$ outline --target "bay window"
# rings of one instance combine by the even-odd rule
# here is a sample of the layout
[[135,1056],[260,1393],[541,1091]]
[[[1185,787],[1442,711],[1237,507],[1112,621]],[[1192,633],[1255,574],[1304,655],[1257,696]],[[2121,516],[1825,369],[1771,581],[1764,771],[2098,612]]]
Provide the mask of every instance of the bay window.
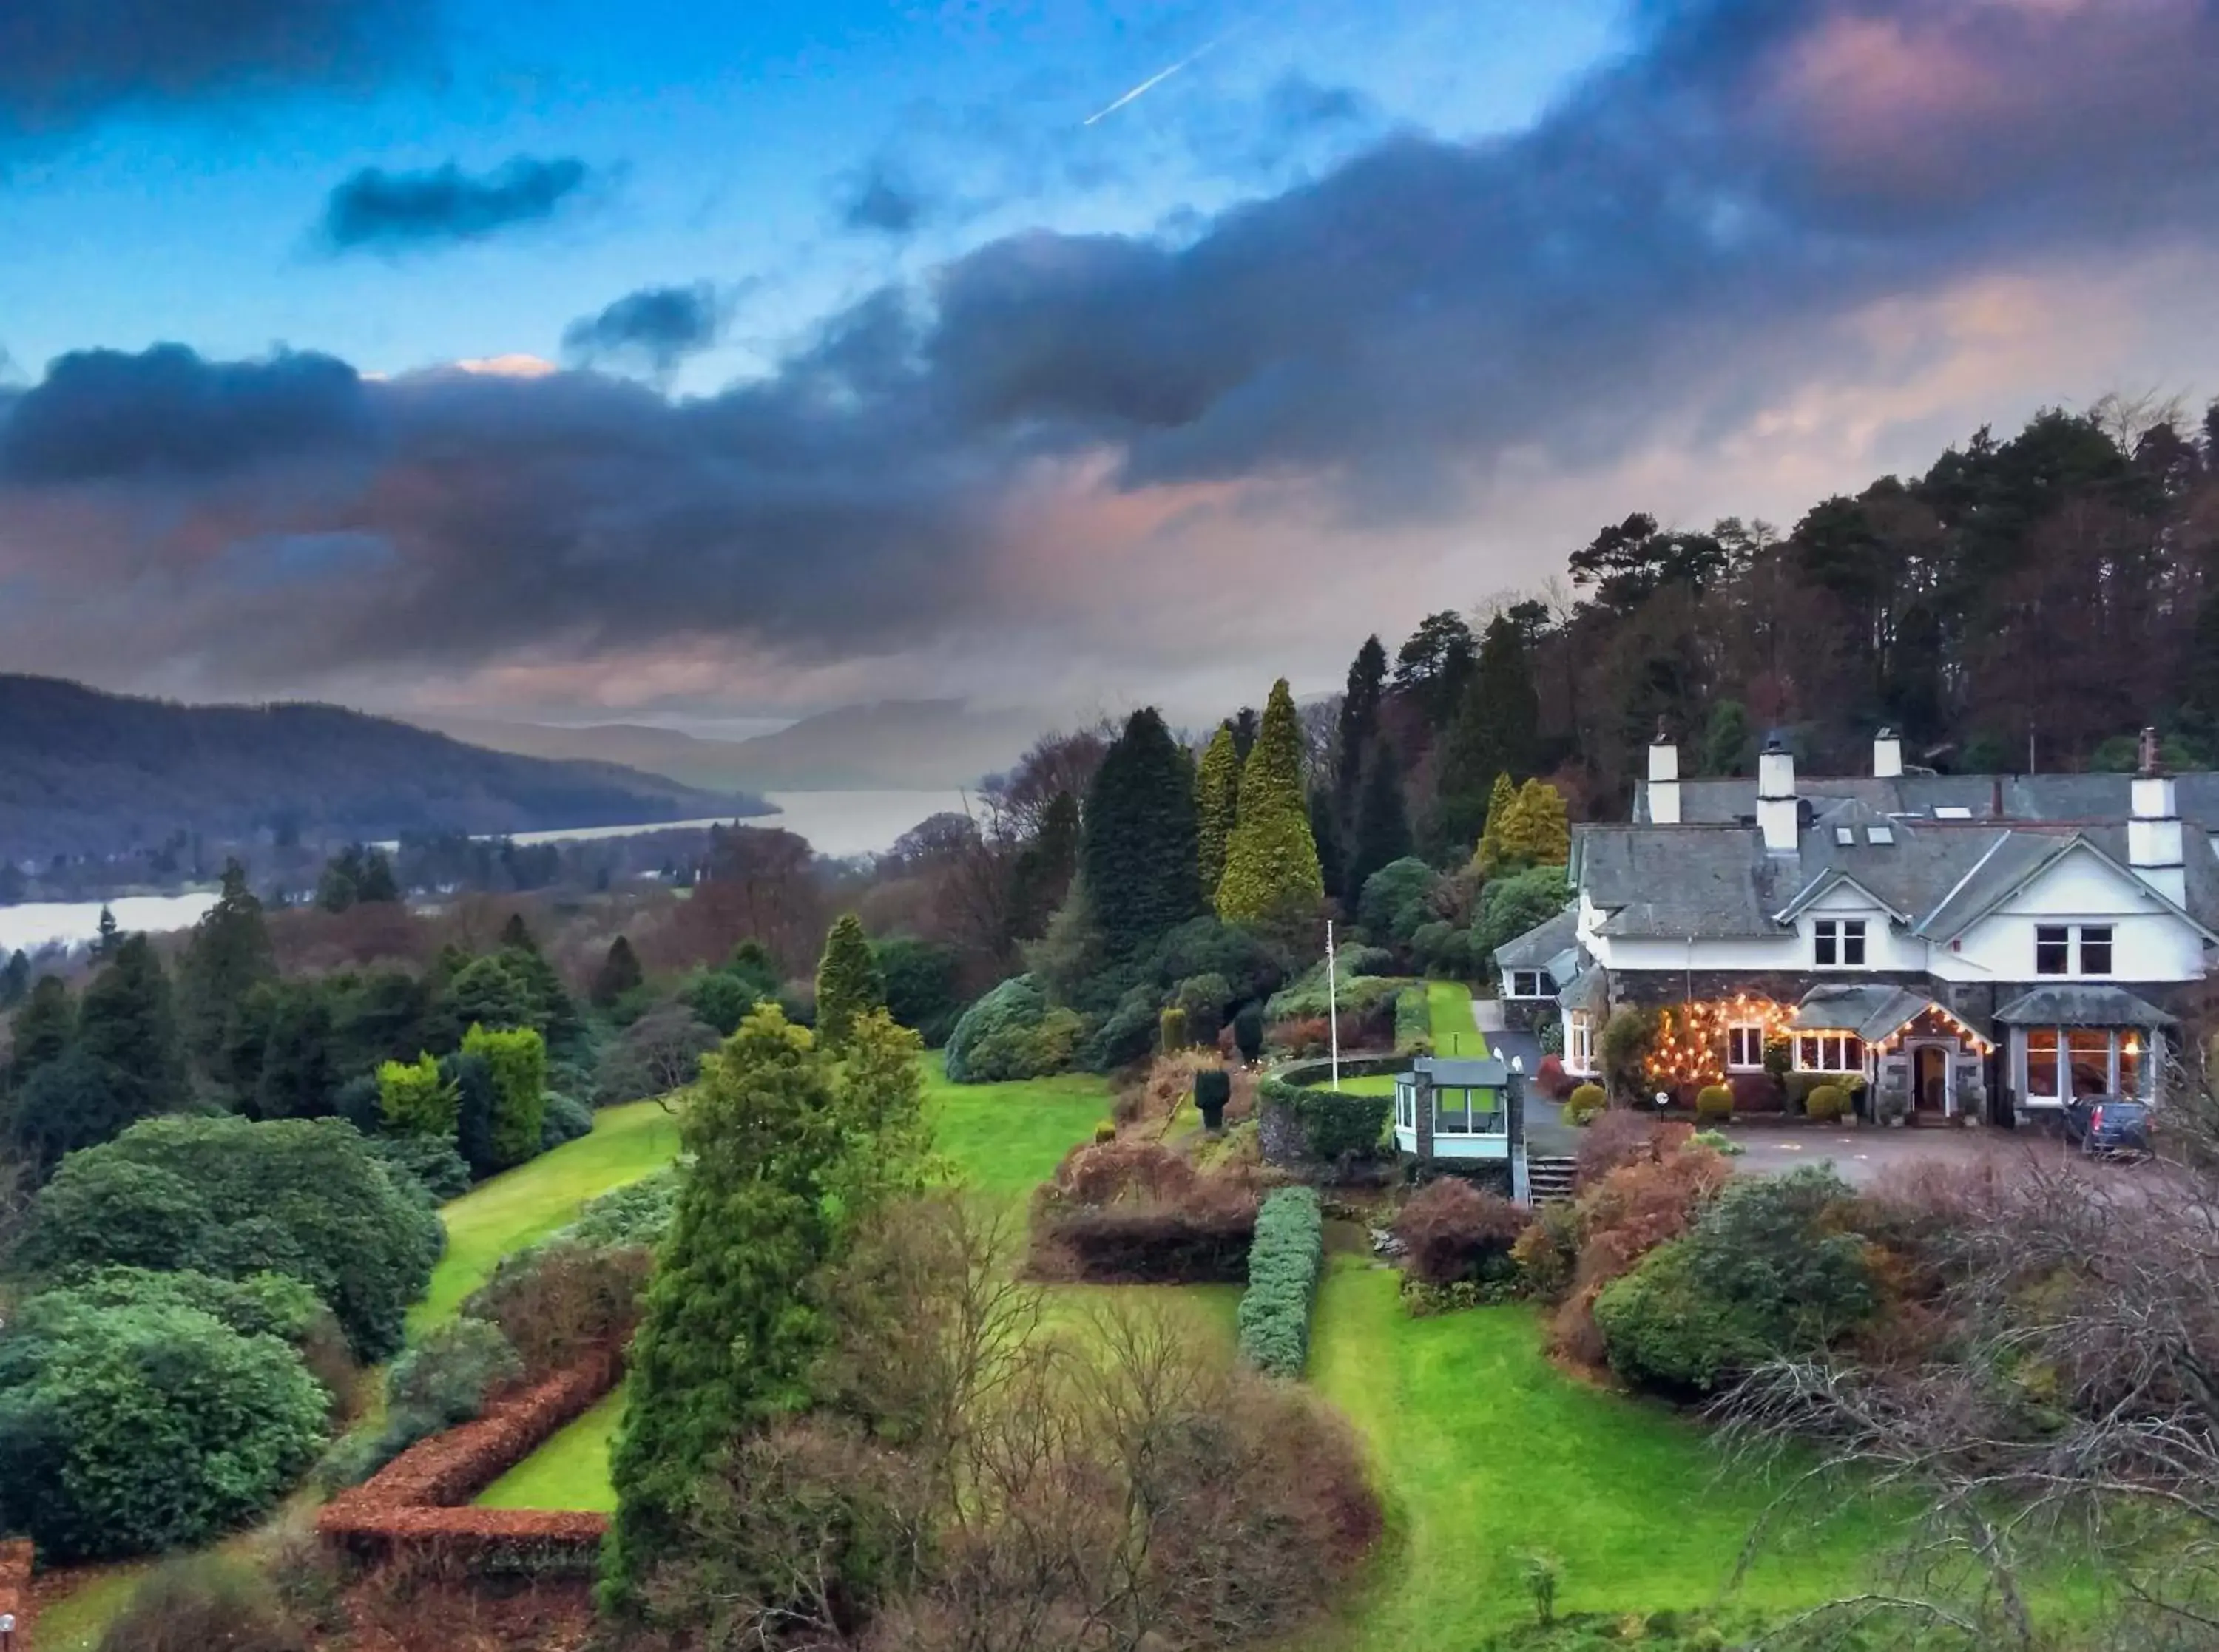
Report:
[[2023,1090],[2026,1104],[2035,1107],[2060,1107],[2074,1098],[2109,1095],[2131,1098],[2148,1096],[2156,1070],[2148,1033],[2137,1028],[2036,1027],[2023,1030]]

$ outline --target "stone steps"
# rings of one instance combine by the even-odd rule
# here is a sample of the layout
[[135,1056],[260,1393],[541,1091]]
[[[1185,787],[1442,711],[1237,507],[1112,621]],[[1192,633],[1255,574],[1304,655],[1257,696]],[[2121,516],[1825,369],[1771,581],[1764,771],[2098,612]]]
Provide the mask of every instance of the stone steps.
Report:
[[1568,1157],[1534,1157],[1528,1159],[1527,1177],[1532,1203],[1535,1206],[1570,1202],[1576,1195],[1576,1160]]

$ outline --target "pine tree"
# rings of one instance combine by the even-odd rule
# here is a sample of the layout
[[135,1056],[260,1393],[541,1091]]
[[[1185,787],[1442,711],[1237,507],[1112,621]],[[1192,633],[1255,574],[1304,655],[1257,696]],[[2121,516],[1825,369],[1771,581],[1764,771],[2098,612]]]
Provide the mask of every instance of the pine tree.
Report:
[[1474,866],[1482,876],[1492,876],[1506,860],[1508,842],[1517,830],[1513,819],[1518,810],[1518,791],[1507,773],[1498,773],[1491,791],[1484,825],[1475,853]]
[[679,1128],[690,1160],[631,1351],[625,1416],[610,1464],[618,1506],[603,1565],[604,1603],[617,1612],[637,1611],[649,1571],[674,1550],[694,1485],[713,1458],[743,1437],[807,1402],[809,1371],[824,1346],[829,1327],[807,1299],[813,1281],[838,1252],[847,1142],[830,1061],[773,1006],[753,1013],[720,1051],[707,1057]]
[[1506,612],[1489,622],[1481,642],[1477,659],[1451,725],[1441,743],[1436,770],[1433,838],[1443,848],[1471,843],[1485,823],[1490,778],[1507,772],[1514,784],[1533,773],[1539,749],[1538,702],[1525,631]]
[[1333,793],[1323,785],[1313,785],[1308,793],[1308,814],[1312,835],[1317,854],[1322,883],[1327,891],[1339,891],[1346,885],[1347,862],[1342,842],[1342,829],[1336,814]]
[[1527,780],[1519,792],[1503,848],[1510,858],[1528,866],[1565,865],[1569,859],[1569,815],[1563,795],[1545,781],[1537,778]]
[[1233,734],[1237,755],[1244,767],[1259,736],[1259,723],[1257,711],[1252,707],[1243,707],[1226,725]]
[[512,913],[501,932],[500,958],[523,987],[532,1009],[529,1023],[542,1034],[549,1048],[561,1054],[573,1051],[583,1032],[582,1022],[569,991],[550,963],[546,960],[520,913]]
[[856,916],[842,915],[831,928],[823,952],[817,978],[817,1034],[828,1051],[845,1051],[858,1017],[886,1008],[886,984],[864,930]]
[[1199,863],[1202,890],[1205,897],[1213,898],[1223,873],[1227,849],[1237,819],[1240,764],[1230,725],[1221,725],[1213,736],[1203,754],[1198,779]]
[[1008,931],[1011,941],[1035,941],[1044,934],[1053,915],[1068,896],[1078,864],[1081,832],[1078,802],[1069,791],[1058,791],[1047,805],[1033,838],[1019,852],[1011,864]]
[[196,926],[180,960],[178,987],[180,1015],[189,1052],[205,1071],[213,1072],[220,1064],[228,1025],[252,988],[278,975],[263,905],[249,889],[244,866],[234,858],[226,862],[218,899]]
[[32,975],[28,957],[22,949],[17,948],[10,955],[4,968],[0,968],[0,1009],[12,1009],[23,1003],[30,990]]
[[1314,912],[1323,896],[1323,883],[1303,791],[1300,728],[1288,682],[1281,678],[1271,689],[1254,746],[1243,769],[1236,825],[1228,846],[1226,869],[1215,897],[1219,915],[1224,921],[1279,924]]
[[136,934],[117,945],[110,960],[84,991],[77,1018],[76,1045],[100,1071],[110,1093],[109,1136],[140,1119],[183,1109],[190,1100],[183,1051],[170,982],[146,935]]
[[1135,711],[1104,757],[1088,795],[1080,847],[1080,874],[1111,962],[1126,963],[1147,951],[1168,930],[1200,912],[1199,832],[1194,779],[1190,766],[1154,707]]
[[1399,763],[1392,744],[1383,739],[1376,741],[1364,757],[1364,786],[1358,804],[1354,843],[1346,868],[1343,902],[1347,911],[1356,911],[1364,884],[1383,867],[1410,854],[1412,842]]
[[121,945],[123,940],[116,920],[110,907],[103,904],[100,912],[97,923],[97,937],[92,947],[93,956],[97,960],[106,960],[112,957]]
[[1336,730],[1334,812],[1345,842],[1353,844],[1364,762],[1377,736],[1388,669],[1385,650],[1377,634],[1369,637],[1350,667]]
[[354,898],[357,904],[398,903],[402,897],[389,860],[382,851],[371,849],[362,859],[360,874],[356,884]]
[[333,1019],[330,997],[318,982],[295,980],[277,984],[258,1071],[252,1077],[252,1115],[261,1120],[320,1117],[330,1114],[340,1077],[333,1063]]
[[39,1068],[57,1059],[69,1048],[75,1032],[75,1009],[64,980],[48,973],[39,977],[12,1022],[10,1058],[8,1071],[10,1089],[20,1090]]
[[611,944],[590,990],[593,1004],[607,1009],[643,984],[643,972],[637,957],[627,937],[619,934]]

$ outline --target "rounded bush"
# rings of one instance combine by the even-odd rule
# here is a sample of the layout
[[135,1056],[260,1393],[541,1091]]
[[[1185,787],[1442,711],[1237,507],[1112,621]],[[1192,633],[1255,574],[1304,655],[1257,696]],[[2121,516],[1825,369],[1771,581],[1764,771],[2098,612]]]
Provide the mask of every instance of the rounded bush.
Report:
[[1811,1090],[1806,1101],[1806,1110],[1808,1116],[1814,1120],[1831,1121],[1843,1117],[1849,1109],[1848,1097],[1839,1086],[1829,1084],[1818,1086]]
[[547,1151],[591,1133],[594,1125],[592,1110],[567,1094],[551,1090],[546,1093],[541,1129],[541,1151]]
[[1098,1121],[1094,1130],[1093,1140],[1097,1145],[1104,1145],[1114,1141],[1117,1139],[1118,1127],[1113,1120],[1104,1119]]
[[1564,1117],[1567,1122],[1576,1125],[1585,1124],[1605,1110],[1607,1102],[1607,1093],[1599,1084],[1588,1083],[1578,1085],[1571,1092],[1564,1105]]
[[329,1398],[290,1347],[273,1336],[241,1334],[208,1312],[176,1303],[100,1307],[59,1293],[28,1302],[0,1348],[0,1527],[27,1530],[50,1558],[71,1561],[115,1557],[202,1543],[266,1513],[314,1459],[322,1443]]
[[1706,1125],[1730,1121],[1735,1113],[1735,1099],[1732,1090],[1725,1084],[1712,1084],[1703,1087],[1696,1096],[1694,1109],[1698,1121]]
[[[1049,1007],[1043,991],[1032,976],[1018,976],[998,985],[973,1003],[958,1021],[946,1048],[946,1071],[951,1082],[985,1083],[1036,1078],[1068,1070],[1083,1027],[1075,1012]],[[1154,1027],[1153,1009],[1141,1021],[1143,1043]]]

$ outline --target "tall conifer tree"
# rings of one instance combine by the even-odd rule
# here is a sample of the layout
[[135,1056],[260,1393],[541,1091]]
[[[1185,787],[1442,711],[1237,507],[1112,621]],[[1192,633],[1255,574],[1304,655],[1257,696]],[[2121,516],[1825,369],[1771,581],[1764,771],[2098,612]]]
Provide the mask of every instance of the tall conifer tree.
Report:
[[1412,842],[1399,763],[1391,743],[1383,739],[1375,741],[1364,757],[1364,784],[1358,804],[1354,846],[1347,863],[1344,889],[1344,904],[1347,910],[1356,910],[1364,883],[1383,867],[1410,854]]
[[847,913],[836,921],[828,935],[817,976],[817,1034],[827,1049],[844,1051],[858,1018],[886,1006],[886,984],[861,924],[855,915]]
[[199,921],[180,960],[178,985],[180,1018],[190,1053],[207,1072],[220,1065],[227,1028],[252,988],[277,977],[277,963],[262,904],[248,886],[245,867],[234,858],[226,862],[218,900]]
[[1237,822],[1228,847],[1226,870],[1215,897],[1219,916],[1228,922],[1278,922],[1313,911],[1323,897],[1323,883],[1302,785],[1301,732],[1288,682],[1281,678],[1271,689],[1255,743],[1242,773]]
[[1198,776],[1198,856],[1202,891],[1205,898],[1212,899],[1223,873],[1227,850],[1237,818],[1241,765],[1229,723],[1218,728],[1204,751]]
[[146,935],[136,934],[119,943],[106,966],[85,990],[77,1018],[76,1045],[98,1067],[111,1094],[110,1113],[117,1130],[140,1119],[183,1109],[190,1099],[183,1050],[170,982]]
[[1134,712],[1097,772],[1085,811],[1079,863],[1086,895],[1111,960],[1126,963],[1144,953],[1167,931],[1202,910],[1198,822],[1193,769],[1153,707]]
[[1345,842],[1353,843],[1363,767],[1377,732],[1388,671],[1387,654],[1376,633],[1367,638],[1350,667],[1336,729],[1334,811]]

